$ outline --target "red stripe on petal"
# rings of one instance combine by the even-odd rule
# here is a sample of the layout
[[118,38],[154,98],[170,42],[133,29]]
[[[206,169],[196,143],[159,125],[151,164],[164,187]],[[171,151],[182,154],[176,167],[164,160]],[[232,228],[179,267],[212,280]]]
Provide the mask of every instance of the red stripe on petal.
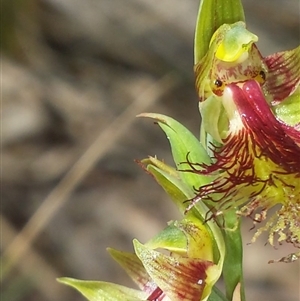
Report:
[[300,80],[300,47],[293,50],[276,53],[265,58],[264,61],[268,67],[268,76],[266,81],[265,86],[267,93],[271,94],[274,101],[282,101],[287,97],[296,89],[299,84]]
[[[240,88],[235,85],[229,85],[233,92],[233,97],[246,129],[254,135],[255,143],[261,150],[261,154],[257,154],[260,156],[265,156],[272,160],[276,164],[280,166],[289,173],[300,173],[300,148],[288,134],[289,128],[275,118],[266,101],[259,84],[255,81],[248,81],[243,84],[242,93]],[[295,131],[291,132],[296,135]]]
[[218,177],[212,182],[196,189],[196,195],[192,200],[188,210],[201,200],[207,201],[212,205],[215,215],[231,207],[237,207],[259,196],[267,197],[266,192],[273,195],[259,203],[266,207],[269,199],[275,202],[286,202],[278,199],[279,194],[274,190],[281,185],[292,192],[295,187],[295,181],[289,184],[288,175],[296,180],[300,178],[300,147],[295,141],[295,137],[299,137],[299,132],[276,119],[264,97],[260,85],[254,80],[243,83],[227,85],[226,89],[230,89],[231,95],[243,125],[237,132],[234,128],[223,142],[225,144],[219,148],[213,147],[214,159],[214,164],[208,165],[191,162],[187,160],[192,172],[200,174],[214,174]]

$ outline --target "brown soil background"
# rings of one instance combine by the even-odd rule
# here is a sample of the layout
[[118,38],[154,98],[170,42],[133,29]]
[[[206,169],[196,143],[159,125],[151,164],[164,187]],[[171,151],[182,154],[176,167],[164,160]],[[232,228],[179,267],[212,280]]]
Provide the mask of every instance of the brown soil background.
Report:
[[[35,0],[17,1],[4,0],[1,70],[1,192],[1,253],[7,255],[2,262],[1,301],[78,301],[83,299],[78,293],[55,282],[56,277],[66,276],[84,279],[104,280],[132,286],[131,282],[105,251],[107,246],[128,251],[132,250],[131,239],[136,238],[144,242],[166,225],[167,221],[178,218],[177,211],[157,184],[135,164],[134,160],[154,155],[171,163],[169,145],[163,133],[150,120],[136,119],[135,115],[142,112],[156,112],[173,116],[197,134],[199,127],[199,117],[193,77],[193,33],[198,7],[198,0],[77,0]],[[299,263],[287,264],[267,264],[268,260],[287,254],[290,249],[285,244],[277,250],[265,245],[266,237],[261,237],[255,244],[249,245],[252,233],[250,220],[244,220],[245,276],[248,300],[281,301],[299,301]],[[244,0],[248,28],[260,37],[259,46],[264,55],[299,46],[299,0]],[[12,259],[7,270],[7,258]],[[68,174],[67,180],[61,180]]]

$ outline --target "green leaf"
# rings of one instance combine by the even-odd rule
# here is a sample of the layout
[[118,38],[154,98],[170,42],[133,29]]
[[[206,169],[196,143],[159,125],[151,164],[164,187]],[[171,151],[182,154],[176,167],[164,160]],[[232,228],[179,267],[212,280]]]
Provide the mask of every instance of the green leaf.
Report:
[[210,40],[214,33],[221,25],[226,24],[232,24],[239,21],[245,21],[244,13],[242,4],[240,0],[202,0],[200,6],[197,19],[196,26],[195,36],[194,51],[194,62],[195,64],[199,63],[206,53],[209,47]]
[[92,301],[141,301],[147,299],[147,294],[144,292],[132,289],[122,286],[110,283],[104,282],[93,281],[79,280],[65,277],[57,279],[58,282],[65,284],[74,288],[82,294],[87,300]]
[[164,115],[151,113],[145,113],[138,116],[151,118],[157,121],[159,125],[165,133],[170,142],[173,158],[177,168],[182,171],[180,174],[181,179],[191,188],[197,188],[211,181],[211,177],[203,175],[197,174],[195,172],[185,171],[183,170],[190,170],[191,168],[187,162],[188,159],[191,163],[196,163],[203,164],[201,163],[210,164],[210,158],[205,150],[199,141],[191,132],[178,122],[172,118]]

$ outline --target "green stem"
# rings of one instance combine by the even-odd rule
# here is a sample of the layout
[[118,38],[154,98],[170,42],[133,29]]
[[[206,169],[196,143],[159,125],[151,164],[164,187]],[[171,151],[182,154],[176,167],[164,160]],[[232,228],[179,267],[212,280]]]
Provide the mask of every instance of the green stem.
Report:
[[226,251],[223,269],[223,275],[225,284],[226,292],[226,297],[230,300],[232,300],[233,294],[236,287],[240,282],[240,300],[245,301],[244,281],[243,276],[243,250],[241,234],[240,225],[240,217],[237,216],[235,210],[232,210],[224,214],[225,223],[224,232],[224,236]]

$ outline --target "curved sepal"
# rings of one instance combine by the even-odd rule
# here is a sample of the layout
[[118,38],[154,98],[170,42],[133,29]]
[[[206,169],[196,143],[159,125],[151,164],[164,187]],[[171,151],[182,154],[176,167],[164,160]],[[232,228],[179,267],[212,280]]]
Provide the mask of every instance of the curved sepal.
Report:
[[87,300],[92,301],[138,301],[147,300],[147,293],[143,292],[118,285],[110,283],[98,281],[93,281],[79,280],[65,277],[57,279],[59,282],[74,288],[82,294]]
[[[210,159],[206,151],[203,147],[199,141],[191,132],[178,122],[172,118],[164,115],[151,113],[144,113],[137,116],[140,117],[146,117],[151,118],[158,122],[159,126],[160,126],[167,136],[171,145],[172,155],[177,168],[180,170],[185,170],[187,165],[183,163],[187,163],[187,158],[193,162],[209,163]],[[211,178],[204,175],[196,175],[192,173],[188,172],[181,172],[180,175],[181,179],[190,187],[198,187],[199,185],[203,185],[210,182]]]
[[141,161],[145,168],[155,179],[158,183],[167,193],[183,215],[188,205],[186,201],[194,196],[194,192],[193,189],[185,184],[180,177],[179,172],[169,167],[165,164],[157,159],[152,157],[148,158]]
[[143,264],[138,257],[134,253],[130,253],[116,250],[111,248],[108,248],[107,250],[113,259],[125,270],[128,275],[138,286],[141,290],[148,291],[144,288],[151,282],[151,279],[147,273],[143,265]]

